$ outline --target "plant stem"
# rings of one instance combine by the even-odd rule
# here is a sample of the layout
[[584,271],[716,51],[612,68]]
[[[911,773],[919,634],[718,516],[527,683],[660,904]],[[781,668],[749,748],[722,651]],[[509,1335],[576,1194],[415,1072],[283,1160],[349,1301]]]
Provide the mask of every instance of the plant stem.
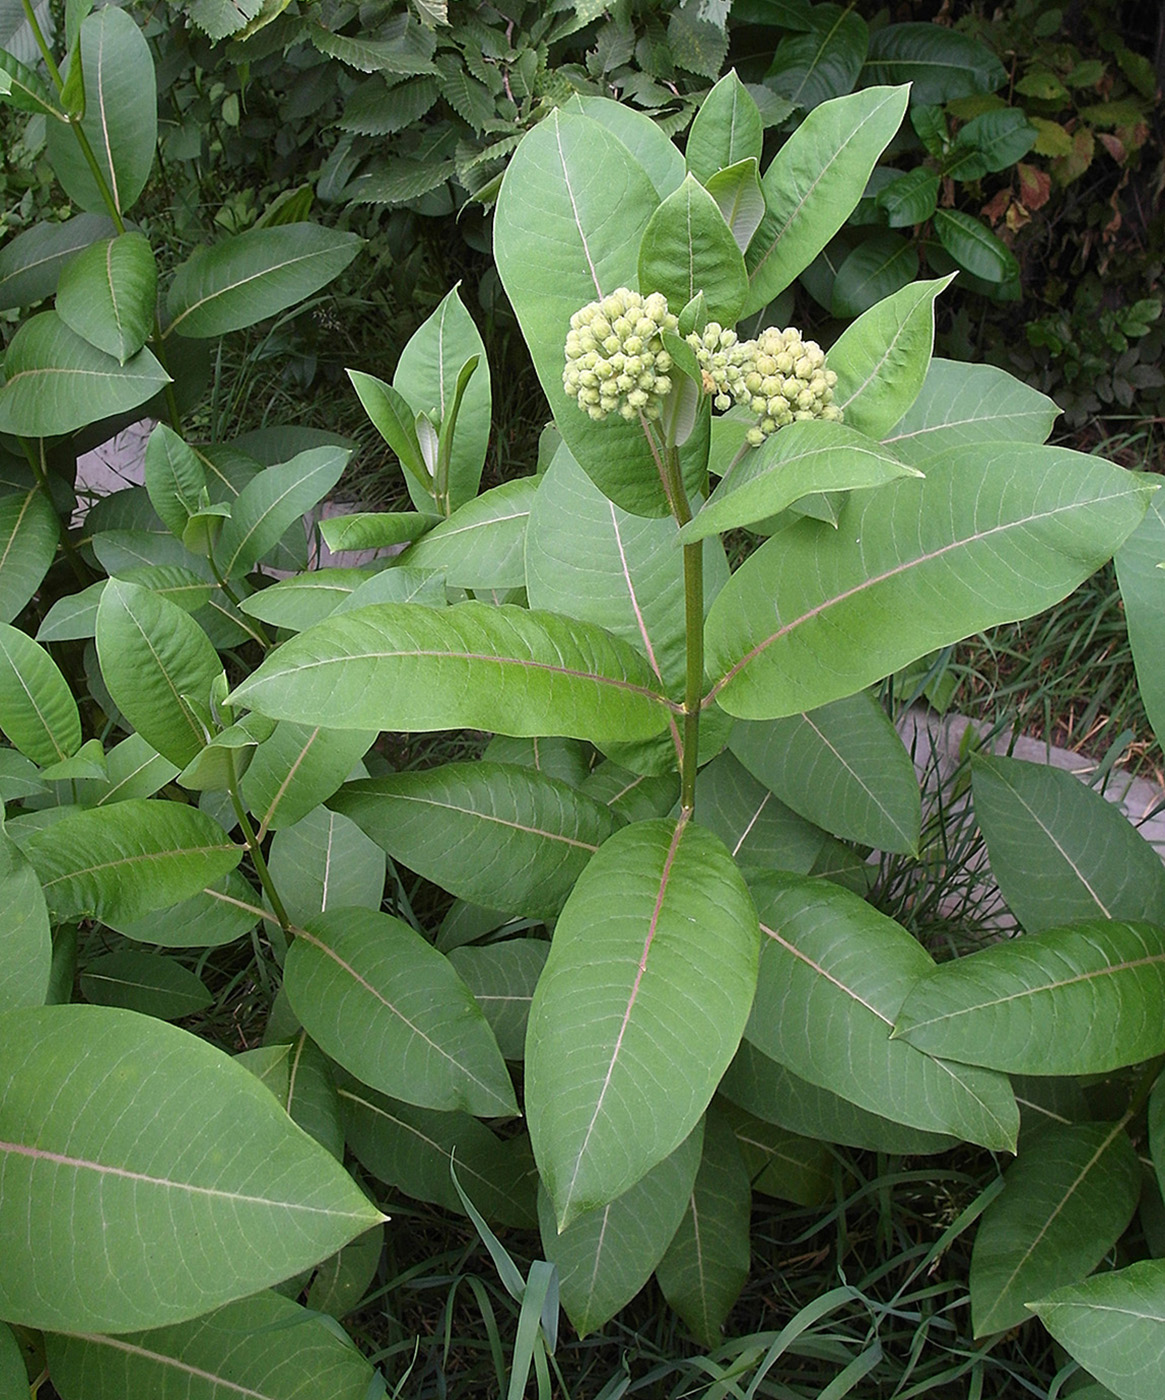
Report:
[[35,14],[31,0],[21,0],[25,17],[32,31],[35,41],[48,70],[58,96],[64,87],[64,80],[54,59]]
[[1165,1065],[1165,1056],[1159,1056],[1147,1065],[1133,1090],[1129,1105],[1121,1120],[1121,1124],[1125,1125],[1137,1115],[1149,1097]]
[[248,815],[239,795],[237,778],[235,772],[233,754],[228,754],[230,777],[229,792],[234,810],[248,848],[254,868],[266,896],[284,934],[291,938],[292,927],[284,905],[275,886]]
[[[681,770],[681,807],[685,820],[694,814],[698,758],[699,720],[703,696],[704,672],[703,633],[704,625],[703,588],[703,542],[683,546],[686,654],[686,669]],[[691,521],[692,515],[683,480],[678,448],[668,443],[664,458],[666,489],[674,518],[681,527]]]
[[[47,501],[52,505],[52,495],[43,461],[44,439],[37,439],[37,448],[34,448],[32,440],[22,437],[20,441],[37,483],[38,488],[43,492]],[[82,588],[87,587],[92,580],[92,576],[78,554],[68,532],[68,522],[60,520],[59,540],[62,550]]]

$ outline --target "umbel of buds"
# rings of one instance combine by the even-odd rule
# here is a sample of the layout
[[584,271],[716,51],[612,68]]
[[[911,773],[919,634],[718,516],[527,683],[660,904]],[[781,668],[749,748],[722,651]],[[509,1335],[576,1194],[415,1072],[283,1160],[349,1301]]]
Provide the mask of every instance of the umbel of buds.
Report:
[[662,345],[661,330],[676,331],[678,323],[662,294],[654,293],[646,297],[622,287],[601,300],[587,305],[572,315],[565,348],[564,389],[592,419],[602,420],[614,412],[631,421],[641,414],[650,420],[659,418],[662,402],[672,390],[671,357]]

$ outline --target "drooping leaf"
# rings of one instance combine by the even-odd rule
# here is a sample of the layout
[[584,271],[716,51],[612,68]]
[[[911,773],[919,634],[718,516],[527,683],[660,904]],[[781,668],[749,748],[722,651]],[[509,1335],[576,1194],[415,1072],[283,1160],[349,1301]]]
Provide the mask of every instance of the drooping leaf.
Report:
[[243,851],[229,840],[219,825],[201,812],[180,802],[132,799],[102,807],[68,811],[49,827],[27,831],[10,826],[10,831],[38,874],[51,915],[59,922],[92,916],[104,922],[131,921],[190,897],[237,865]]
[[894,1019],[914,983],[934,966],[929,956],[907,931],[851,893],[829,883],[776,873],[758,876],[751,885],[760,915],[764,943],[756,1000],[746,1034],[756,1047],[800,1076],[872,1112],[930,1132],[948,1133],[998,1148],[1013,1150],[1019,1117],[1007,1078],[989,1071],[935,1059],[892,1037]]
[[616,832],[586,867],[558,921],[550,955],[533,1001],[527,1040],[526,1105],[536,1159],[561,1225],[620,1196],[689,1135],[736,1050],[752,998],[756,948],[751,902],[740,875],[720,841],[695,825],[665,819],[639,823]]
[[[81,125],[116,208],[124,216],[133,205],[144,188],[153,165],[157,140],[157,89],[153,62],[145,37],[129,13],[115,6],[106,6],[85,18],[80,31],[80,51],[84,78],[85,112]],[[75,134],[62,123],[53,123],[47,128],[47,149],[54,173],[71,199],[85,211],[105,214],[107,205]]]
[[921,802],[919,785],[912,760],[886,713],[870,693],[861,692],[816,710],[778,720],[737,722],[729,742],[730,750],[751,774],[802,817],[836,836],[885,850],[909,852],[917,848],[921,822]]
[[[0,1019],[0,1044],[7,1071],[0,1111],[0,1149],[5,1165],[0,1217],[7,1240],[34,1238],[37,1246],[0,1277],[0,1312],[22,1325],[71,1332],[119,1331],[177,1323],[267,1286],[319,1260],[381,1218],[339,1165],[292,1123],[259,1082],[211,1045],[160,1021],[113,1008],[73,1005],[17,1010]],[[44,1085],[68,1086],[48,1095]]]
[[415,543],[404,555],[402,566],[441,572],[450,587],[472,589],[503,589],[524,587],[526,579],[524,551],[527,520],[541,479],[536,477],[519,477],[472,498]]
[[49,1336],[46,1346],[53,1383],[64,1400],[112,1400],[115,1395],[133,1395],[140,1398],[170,1396],[178,1387],[189,1400],[219,1400],[228,1395],[262,1396],[264,1400],[300,1400],[308,1383],[334,1400],[366,1400],[375,1373],[367,1360],[325,1320],[276,1293],[264,1292],[229,1304],[191,1322],[118,1336]]
[[332,908],[359,907],[379,910],[383,899],[386,863],[383,850],[367,837],[354,822],[337,812],[318,807],[291,826],[284,826],[273,836],[267,864],[289,917],[298,924]]
[[115,357],[121,365],[141,349],[152,332],[156,298],[157,272],[153,252],[144,233],[128,232],[90,246],[62,268],[55,305],[59,316],[72,330],[100,350]]
[[929,1053],[1010,1072],[1046,1075],[1098,1074],[1165,1053],[1165,1030],[1157,1013],[1165,992],[1165,929],[1158,925],[1095,919],[1008,940],[945,964],[915,985],[900,1011],[895,1033]]
[[631,646],[593,626],[511,606],[494,607],[470,601],[441,611],[418,604],[380,604],[330,617],[287,642],[236,689],[230,702],[248,705],[276,718],[343,727],[419,730],[470,727],[511,734],[563,734],[599,742],[650,737],[666,728],[669,712],[646,663]]
[[29,438],[63,435],[106,417],[138,407],[154,396],[170,379],[148,348],[141,349],[123,365],[72,331],[54,311],[46,311],[25,321],[11,340],[4,361],[6,381],[0,392],[0,431]]
[[38,588],[55,556],[60,527],[56,512],[46,494],[39,486],[29,491],[5,496],[0,501],[0,621],[11,622],[23,609]]
[[741,867],[756,867],[809,873],[825,845],[825,834],[775,797],[772,791],[756,780],[731,752],[723,752],[702,768],[698,778],[699,822],[719,837]]
[[1165,1260],[1144,1260],[1112,1273],[1103,1273],[1059,1289],[1031,1305],[1046,1328],[1067,1351],[1122,1400],[1156,1400],[1165,1355]]
[[863,72],[863,81],[871,83],[911,83],[911,100],[916,106],[941,105],[958,98],[993,92],[1007,81],[1007,72],[994,53],[980,41],[949,28],[922,22],[898,22],[878,29],[873,33]]
[[441,954],[402,921],[373,910],[351,909],[319,914],[294,939],[285,964],[285,985],[291,1004],[304,1027],[325,1052],[369,1086],[422,1106],[446,1111],[460,1110],[486,1117],[509,1116],[516,1111],[512,1088],[496,1042],[469,990]]
[[549,951],[549,944],[541,939],[513,938],[482,946],[462,946],[451,949],[448,954],[450,963],[469,987],[489,1023],[504,1057],[508,1059],[521,1059],[524,1055],[529,1009],[535,988]]
[[742,254],[716,201],[691,173],[678,189],[660,204],[649,219],[639,247],[638,284],[648,292],[662,292],[671,306],[682,307],[703,291],[708,317],[729,326],[737,320],[749,285]]
[[24,1006],[38,1006],[44,1003],[48,992],[52,953],[49,918],[45,898],[35,871],[12,838],[0,832],[0,941],[5,953],[0,965],[0,1013]]
[[1134,1149],[1121,1123],[1051,1125],[1039,1131],[1005,1175],[1002,1194],[988,1206],[980,1223],[972,1255],[970,1285],[973,1324],[976,1337],[1017,1326],[1029,1316],[1024,1304],[1035,1302],[1057,1287],[1077,1283],[1099,1263],[1128,1225],[1140,1195],[1140,1170]]
[[766,170],[762,180],[768,210],[745,255],[751,288],[742,313],[748,315],[763,308],[809,265],[841,227],[856,204],[877,159],[897,129],[907,106],[906,88],[876,87],[817,106],[793,133]]
[[688,170],[705,185],[716,173],[750,157],[759,161],[761,155],[763,131],[760,113],[755,101],[733,70],[720,79],[704,99],[688,133],[685,145],[685,158]]
[[[319,525],[320,534],[329,551],[336,554],[352,551],[375,550],[410,543],[426,532],[439,518],[417,512],[357,512],[320,520]],[[291,579],[284,582],[295,583],[303,581]],[[362,581],[367,581],[369,576],[366,572]],[[328,573],[336,572],[330,567]]]
[[592,856],[615,829],[616,821],[609,809],[558,780],[529,768],[480,760],[349,783],[330,799],[329,806],[351,818],[397,861],[458,896],[485,907],[503,907],[517,914],[536,917],[555,916]]
[[704,1128],[701,1121],[685,1141],[618,1199],[581,1216],[559,1233],[552,1203],[545,1191],[539,1193],[539,1224],[546,1257],[558,1270],[561,1303],[580,1338],[604,1326],[648,1281],[676,1233],[686,1213],[702,1155]]
[[992,873],[1010,907],[1029,934],[1088,919],[1142,920],[1165,925],[1165,869],[1155,851],[1113,804],[1066,771],[1041,764],[977,754],[972,767],[975,812],[987,844]]
[[69,686],[50,655],[24,632],[5,623],[0,623],[0,727],[16,748],[42,766],[56,763],[71,756],[81,746],[82,734],[80,716]]
[[745,252],[764,216],[765,204],[763,188],[760,181],[758,163],[756,157],[750,157],[712,175],[706,182],[706,188],[715,201],[739,248]]
[[61,269],[80,251],[99,239],[112,235],[116,228],[106,212],[99,213],[81,213],[61,222],[38,223],[6,242],[0,252],[0,310],[29,306],[55,294]]
[[[1165,571],[1157,567],[1165,558],[1165,503],[1158,493],[1152,497],[1143,521],[1117,552],[1115,562],[1136,671],[1139,692],[1155,734],[1159,737],[1165,733],[1165,670],[1158,659],[1165,654]],[[0,585],[3,581],[3,571],[0,567]]]
[[305,223],[247,230],[210,247],[202,247],[176,271],[167,296],[168,325],[165,333],[207,339],[250,326],[290,307],[322,288],[350,264],[363,242],[354,234]]
[[376,730],[343,730],[279,721],[272,735],[260,745],[241,782],[243,800],[265,829],[276,830],[293,825],[330,797],[353,771],[376,737]]
[[165,1020],[176,1020],[193,1015],[211,1005],[214,999],[205,985],[197,975],[171,958],[148,953],[141,949],[123,948],[101,957],[86,965],[80,975],[80,984],[86,1000],[95,1004],[123,1008]]
[[212,684],[222,673],[222,665],[204,631],[180,607],[138,585],[113,578],[106,585],[98,608],[96,640],[103,678],[116,705],[137,730],[158,752],[182,768],[192,761],[209,737],[204,721],[192,705],[207,705]]
[[809,519],[792,523],[751,556],[717,597],[706,627],[707,669],[717,680],[712,693],[724,709],[747,719],[798,713],[851,693],[931,651],[987,626],[1029,615],[1064,596],[1104,561],[1141,520],[1147,497],[1137,478],[1091,456],[1032,444],[982,444],[952,451],[928,463],[926,480],[908,479],[853,498],[842,507],[836,531]]

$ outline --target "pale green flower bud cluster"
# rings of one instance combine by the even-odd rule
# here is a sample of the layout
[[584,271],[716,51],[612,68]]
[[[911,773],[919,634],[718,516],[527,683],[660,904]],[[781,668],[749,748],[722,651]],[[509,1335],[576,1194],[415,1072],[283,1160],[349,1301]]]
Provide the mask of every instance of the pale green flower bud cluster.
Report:
[[629,421],[637,418],[658,419],[662,402],[672,389],[672,358],[664,348],[660,332],[677,330],[677,317],[668,311],[666,298],[658,292],[646,297],[622,287],[601,300],[588,304],[572,316],[565,346],[564,389],[592,419],[600,420],[616,412]]
[[756,340],[739,341],[734,332],[710,322],[702,335],[695,333],[687,337],[701,367],[707,391],[714,394],[714,405],[722,411],[734,404],[746,406],[758,419],[746,436],[750,444],[758,447],[771,433],[793,421],[817,418],[840,422],[844,414],[832,401],[838,375],[825,366],[825,354],[815,342],[803,340],[797,328],[766,328]]

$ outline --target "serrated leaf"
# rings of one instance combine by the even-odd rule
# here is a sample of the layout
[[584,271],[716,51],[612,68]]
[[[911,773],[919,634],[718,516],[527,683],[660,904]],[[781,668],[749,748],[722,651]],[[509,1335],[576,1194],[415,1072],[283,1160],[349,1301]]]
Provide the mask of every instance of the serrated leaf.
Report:
[[243,30],[261,12],[263,0],[190,0],[186,8],[188,18],[214,42],[218,42]]
[[756,949],[749,896],[732,860],[716,837],[691,824],[663,820],[638,823],[615,833],[587,865],[557,923],[551,953],[535,995],[527,1038],[526,1105],[535,1155],[561,1225],[620,1196],[689,1135],[737,1047],[752,997]]
[[375,40],[351,37],[331,32],[318,23],[308,23],[303,26],[304,36],[321,52],[363,72],[384,72],[403,75],[431,74],[436,71],[432,62],[433,42],[418,44],[414,35],[402,26],[392,40]]
[[517,1111],[512,1090],[497,1044],[470,992],[442,955],[400,920],[372,910],[349,909],[315,916],[293,941],[285,966],[285,986],[292,1006],[304,1027],[325,1052],[369,1086],[428,1108],[464,1111],[487,1117],[508,1116]]
[[309,723],[326,720],[331,726],[416,730],[473,726],[510,734],[564,734],[598,742],[648,737],[666,728],[669,713],[646,664],[629,645],[592,626],[511,606],[494,607],[473,602],[438,611],[419,604],[380,604],[331,617],[293,638],[236,689],[230,703],[245,704],[277,718]]
[[[164,1023],[113,1008],[72,1005],[14,1011],[0,1021],[2,1059],[8,1068],[0,1116],[6,1187],[0,1206],[5,1238],[36,1237],[37,1249],[0,1277],[0,1312],[23,1325],[62,1331],[123,1331],[178,1322],[268,1285],[326,1256],[381,1217],[341,1168],[291,1122],[263,1087],[211,1045]],[[94,1288],[94,1281],[116,1275],[119,1286]],[[44,1094],[45,1084],[68,1085],[69,1093]]]
[[495,99],[489,88],[465,71],[460,59],[452,54],[443,54],[436,64],[442,73],[440,84],[441,95],[459,115],[477,132],[485,130],[488,124],[496,115]]
[[100,350],[115,357],[121,366],[142,348],[152,332],[156,298],[157,272],[153,252],[144,233],[128,232],[92,245],[62,268],[56,299],[57,313],[70,328]]
[[384,136],[406,129],[425,115],[437,100],[440,90],[434,78],[427,76],[416,76],[389,87],[378,76],[359,86],[346,101],[338,126],[343,130],[370,136]]
[[50,655],[24,633],[5,623],[0,623],[0,727],[18,750],[42,766],[56,763],[74,754],[81,745],[82,735],[79,712],[67,683]]

